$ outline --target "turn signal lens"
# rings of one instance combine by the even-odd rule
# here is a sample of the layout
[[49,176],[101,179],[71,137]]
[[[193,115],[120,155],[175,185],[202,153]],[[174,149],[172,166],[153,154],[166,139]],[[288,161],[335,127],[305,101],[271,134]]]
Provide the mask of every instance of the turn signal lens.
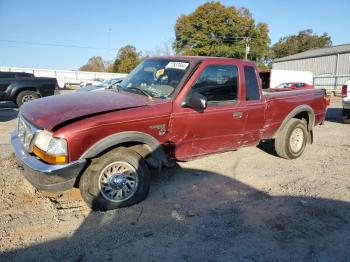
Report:
[[50,164],[64,164],[68,163],[68,157],[65,155],[51,155],[37,147],[38,146],[33,146],[33,148],[32,152],[39,158],[45,162],[49,163]]

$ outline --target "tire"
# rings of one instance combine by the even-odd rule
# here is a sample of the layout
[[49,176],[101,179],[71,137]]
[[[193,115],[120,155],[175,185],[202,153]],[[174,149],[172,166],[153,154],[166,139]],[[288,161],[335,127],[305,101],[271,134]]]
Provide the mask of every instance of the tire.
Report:
[[23,91],[19,93],[16,98],[16,103],[18,107],[20,107],[26,102],[39,98],[39,96],[36,92],[32,91]]
[[342,120],[344,124],[350,124],[350,110],[348,109],[344,109],[343,107],[342,114]]
[[294,159],[299,157],[303,152],[306,146],[308,134],[306,125],[304,121],[297,119],[290,119],[285,126],[280,132],[275,140],[275,148],[276,152],[280,157],[288,159]]
[[149,191],[151,175],[145,160],[138,154],[134,151],[123,147],[114,149],[104,154],[97,158],[93,159],[91,163],[82,175],[79,182],[79,187],[83,200],[94,210],[102,210],[102,211],[124,207],[132,205],[144,200],[147,196]]

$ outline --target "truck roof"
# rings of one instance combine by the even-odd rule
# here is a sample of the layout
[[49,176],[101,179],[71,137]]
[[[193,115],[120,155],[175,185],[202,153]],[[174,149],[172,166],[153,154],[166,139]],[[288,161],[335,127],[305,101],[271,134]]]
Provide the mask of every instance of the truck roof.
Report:
[[0,74],[0,78],[15,78],[30,77],[34,77],[34,74],[25,72],[18,72],[8,71],[10,72],[6,71],[1,71]]
[[236,63],[240,63],[244,62],[246,64],[254,65],[255,67],[255,63],[251,61],[234,58],[219,57],[199,56],[154,56],[156,57],[151,57],[148,59],[168,59],[172,60],[176,59],[181,60],[185,60],[196,63],[198,62],[202,62],[206,60],[215,61],[213,62],[227,61],[231,61]]

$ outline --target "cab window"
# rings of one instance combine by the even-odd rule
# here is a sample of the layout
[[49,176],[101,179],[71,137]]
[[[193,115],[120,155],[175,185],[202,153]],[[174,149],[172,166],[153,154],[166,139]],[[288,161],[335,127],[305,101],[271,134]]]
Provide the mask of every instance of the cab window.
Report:
[[249,66],[245,66],[244,69],[245,78],[246,96],[246,100],[249,101],[254,100],[258,100],[260,99],[259,86],[257,80],[255,69],[254,67]]
[[196,81],[189,92],[188,96],[193,93],[199,93],[207,98],[208,105],[215,104],[221,104],[229,102],[236,102],[238,93],[238,70],[236,66],[232,65],[210,65],[205,68]]
[[23,73],[25,72],[21,73],[16,73],[16,77],[35,77],[33,75],[29,73]]

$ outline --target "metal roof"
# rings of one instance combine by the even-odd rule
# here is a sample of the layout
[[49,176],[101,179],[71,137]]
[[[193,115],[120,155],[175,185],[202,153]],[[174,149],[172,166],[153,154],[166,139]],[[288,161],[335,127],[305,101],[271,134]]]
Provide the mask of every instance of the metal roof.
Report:
[[309,58],[324,56],[337,54],[344,53],[350,53],[350,44],[342,44],[344,45],[340,45],[329,47],[328,47],[317,49],[310,50],[292,55],[285,57],[273,60],[273,62],[280,62],[294,60]]

